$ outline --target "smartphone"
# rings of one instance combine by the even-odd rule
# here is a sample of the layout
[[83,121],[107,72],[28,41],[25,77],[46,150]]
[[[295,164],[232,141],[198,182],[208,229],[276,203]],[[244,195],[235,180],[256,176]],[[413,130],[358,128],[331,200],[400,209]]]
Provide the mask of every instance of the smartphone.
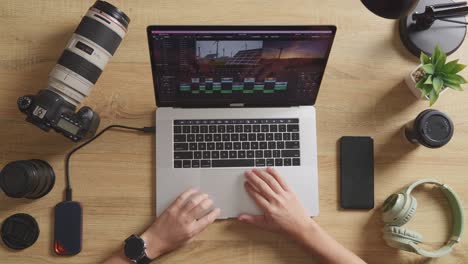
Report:
[[370,209],[374,208],[374,159],[373,140],[371,137],[353,136],[345,136],[340,139],[340,189],[341,198],[340,196],[341,207],[347,209]]

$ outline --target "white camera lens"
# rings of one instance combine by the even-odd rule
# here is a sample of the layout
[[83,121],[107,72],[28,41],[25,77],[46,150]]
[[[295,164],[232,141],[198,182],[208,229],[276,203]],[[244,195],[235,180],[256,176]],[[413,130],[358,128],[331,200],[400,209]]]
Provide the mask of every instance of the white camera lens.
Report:
[[130,21],[129,17],[124,13],[114,6],[104,1],[96,1],[83,18],[68,43],[57,64],[49,74],[49,84],[47,89],[56,93],[75,106],[79,105],[90,93],[91,89],[97,81],[108,62],[115,52],[125,35]]

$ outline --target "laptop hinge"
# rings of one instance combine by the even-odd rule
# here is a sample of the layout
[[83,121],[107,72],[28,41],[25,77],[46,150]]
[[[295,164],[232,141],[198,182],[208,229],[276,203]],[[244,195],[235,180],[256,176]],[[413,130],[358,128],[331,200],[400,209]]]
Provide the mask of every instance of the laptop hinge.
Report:
[[228,104],[214,104],[194,105],[174,105],[169,107],[176,108],[241,108],[245,107],[252,108],[256,108],[260,107],[262,108],[273,107],[277,108],[278,107],[299,107],[302,105],[294,104],[282,105],[264,104],[266,105],[239,103],[232,103]]

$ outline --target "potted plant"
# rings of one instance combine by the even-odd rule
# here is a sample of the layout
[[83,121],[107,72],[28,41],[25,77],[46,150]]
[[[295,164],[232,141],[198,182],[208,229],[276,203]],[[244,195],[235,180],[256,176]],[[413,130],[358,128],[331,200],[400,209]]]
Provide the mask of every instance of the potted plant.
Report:
[[438,44],[433,52],[431,57],[421,52],[420,59],[421,64],[414,70],[410,74],[405,80],[409,88],[416,97],[429,100],[431,106],[436,102],[440,95],[449,88],[458,91],[463,91],[461,84],[467,83],[466,79],[457,73],[463,70],[466,66],[458,63],[458,60],[454,60],[446,63],[446,54],[440,48]]

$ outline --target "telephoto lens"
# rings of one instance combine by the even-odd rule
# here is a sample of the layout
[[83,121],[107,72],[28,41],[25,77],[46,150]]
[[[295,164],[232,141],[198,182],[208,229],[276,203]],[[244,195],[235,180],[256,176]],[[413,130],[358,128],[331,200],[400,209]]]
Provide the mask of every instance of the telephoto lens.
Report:
[[51,166],[46,161],[40,160],[21,160],[17,161],[13,161],[5,166],[0,173],[0,189],[8,196],[14,198],[20,198],[37,199],[42,197],[51,191],[55,183],[55,174]]
[[57,63],[49,75],[48,87],[34,96],[28,95],[20,97],[17,102],[19,109],[27,115],[26,120],[36,125],[47,132],[52,128],[56,131],[75,141],[94,136],[99,125],[100,119],[98,114],[88,107],[83,107],[75,114],[76,108],[90,93],[105,67],[117,49],[126,34],[130,20],[128,16],[116,7],[104,1],[96,1],[82,19],[72,36]]

